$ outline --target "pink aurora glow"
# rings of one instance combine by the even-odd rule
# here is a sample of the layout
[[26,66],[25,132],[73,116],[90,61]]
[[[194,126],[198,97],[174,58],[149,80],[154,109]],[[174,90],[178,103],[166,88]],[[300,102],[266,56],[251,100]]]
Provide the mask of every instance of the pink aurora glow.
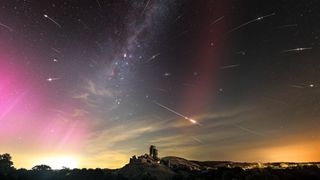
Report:
[[[71,150],[80,146],[87,133],[88,125],[87,117],[83,116],[74,116],[74,110],[71,105],[68,109],[69,102],[60,102],[67,108],[63,108],[63,111],[58,109],[53,102],[52,105],[48,96],[51,92],[50,88],[46,88],[40,83],[46,83],[36,78],[36,72],[29,71],[28,67],[21,64],[10,64],[8,60],[15,58],[2,52],[0,55],[0,141],[6,144],[15,144],[20,143],[27,144],[31,146],[38,146],[39,150],[40,148],[55,150]],[[15,61],[9,61],[12,62],[20,62],[16,59]]]

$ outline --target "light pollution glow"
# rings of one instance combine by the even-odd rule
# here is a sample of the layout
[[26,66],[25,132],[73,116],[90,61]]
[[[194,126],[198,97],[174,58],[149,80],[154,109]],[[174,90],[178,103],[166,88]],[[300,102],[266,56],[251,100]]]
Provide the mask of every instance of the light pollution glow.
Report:
[[[77,156],[73,154],[66,155],[56,154],[45,154],[41,155],[37,154],[30,154],[21,156],[22,152],[17,152],[17,154],[13,153],[15,167],[20,168],[31,168],[36,165],[41,164],[46,164],[50,166],[55,169],[61,169],[62,167],[77,168],[93,168],[97,167],[108,168],[118,168],[129,162],[127,161],[131,156],[124,153],[107,152],[103,155],[98,157],[81,157],[81,155]],[[307,142],[299,144],[294,143],[290,144],[290,143],[287,144],[284,142],[279,145],[260,149],[252,150],[248,149],[247,153],[240,151],[238,156],[234,156],[231,160],[243,162],[309,162],[320,161],[319,151],[320,147],[320,142],[309,141],[311,142]],[[196,153],[192,151],[197,151],[200,149],[193,149],[191,148],[181,153],[169,151],[170,154],[177,155],[184,157],[189,157],[191,159],[197,158],[188,155]],[[215,158],[215,160],[224,160],[226,159],[220,158]],[[168,153],[164,149],[162,153]]]

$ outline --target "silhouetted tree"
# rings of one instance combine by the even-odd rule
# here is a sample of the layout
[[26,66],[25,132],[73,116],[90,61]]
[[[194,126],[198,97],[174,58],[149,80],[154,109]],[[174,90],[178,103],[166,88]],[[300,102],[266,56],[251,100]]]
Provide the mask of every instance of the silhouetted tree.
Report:
[[52,170],[50,166],[46,165],[42,165],[44,164],[40,165],[37,165],[32,168],[32,170],[39,171],[47,171]]
[[1,154],[0,157],[0,171],[2,174],[6,174],[10,172],[10,171],[14,169],[13,164],[14,163],[10,160],[12,159],[10,155],[11,154],[6,153],[5,154]]
[[11,160],[12,159],[10,155],[11,154],[6,153],[4,154],[0,154],[0,179],[2,180],[6,180],[13,179],[14,170],[13,163]]

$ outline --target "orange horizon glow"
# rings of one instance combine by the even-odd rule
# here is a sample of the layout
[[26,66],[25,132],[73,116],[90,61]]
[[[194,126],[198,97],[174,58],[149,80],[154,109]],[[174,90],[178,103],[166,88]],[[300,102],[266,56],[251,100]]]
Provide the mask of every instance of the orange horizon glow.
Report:
[[[61,169],[62,167],[75,168],[120,168],[127,164],[132,154],[127,154],[114,152],[110,152],[110,154],[106,153],[100,157],[98,156],[92,157],[92,158],[79,155],[69,154],[44,154],[38,157],[36,154],[29,156],[22,153],[15,153],[11,154],[13,159],[14,165],[17,168],[24,168],[31,169],[34,165],[45,164],[50,166],[54,169]],[[279,145],[274,145],[270,147],[262,148],[254,150],[252,149],[245,152],[239,152],[241,155],[241,157],[236,157],[231,161],[244,162],[258,162],[262,163],[275,162],[320,162],[320,143],[316,141],[311,141],[309,142],[304,142],[299,144],[295,143]],[[188,157],[188,152],[182,152],[180,156],[187,159],[193,160],[197,160],[192,157]],[[205,159],[209,161],[211,160],[213,161],[216,159]],[[162,156],[168,156],[171,154],[165,154]]]

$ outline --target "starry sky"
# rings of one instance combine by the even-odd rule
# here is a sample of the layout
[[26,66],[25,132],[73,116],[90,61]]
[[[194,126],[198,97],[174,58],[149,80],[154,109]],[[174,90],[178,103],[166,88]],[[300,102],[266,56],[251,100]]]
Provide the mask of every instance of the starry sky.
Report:
[[127,163],[130,156],[146,153],[149,144],[158,146],[160,156],[172,155],[197,160],[226,160],[256,162],[285,161],[320,161],[320,115],[320,3],[316,0],[266,0],[262,1],[236,0],[207,0],[203,1],[189,0],[86,0],[81,1],[61,0],[0,0],[0,153],[9,152],[12,156],[16,167],[30,168],[42,162],[55,167],[58,163],[68,167],[100,167],[117,168]]

